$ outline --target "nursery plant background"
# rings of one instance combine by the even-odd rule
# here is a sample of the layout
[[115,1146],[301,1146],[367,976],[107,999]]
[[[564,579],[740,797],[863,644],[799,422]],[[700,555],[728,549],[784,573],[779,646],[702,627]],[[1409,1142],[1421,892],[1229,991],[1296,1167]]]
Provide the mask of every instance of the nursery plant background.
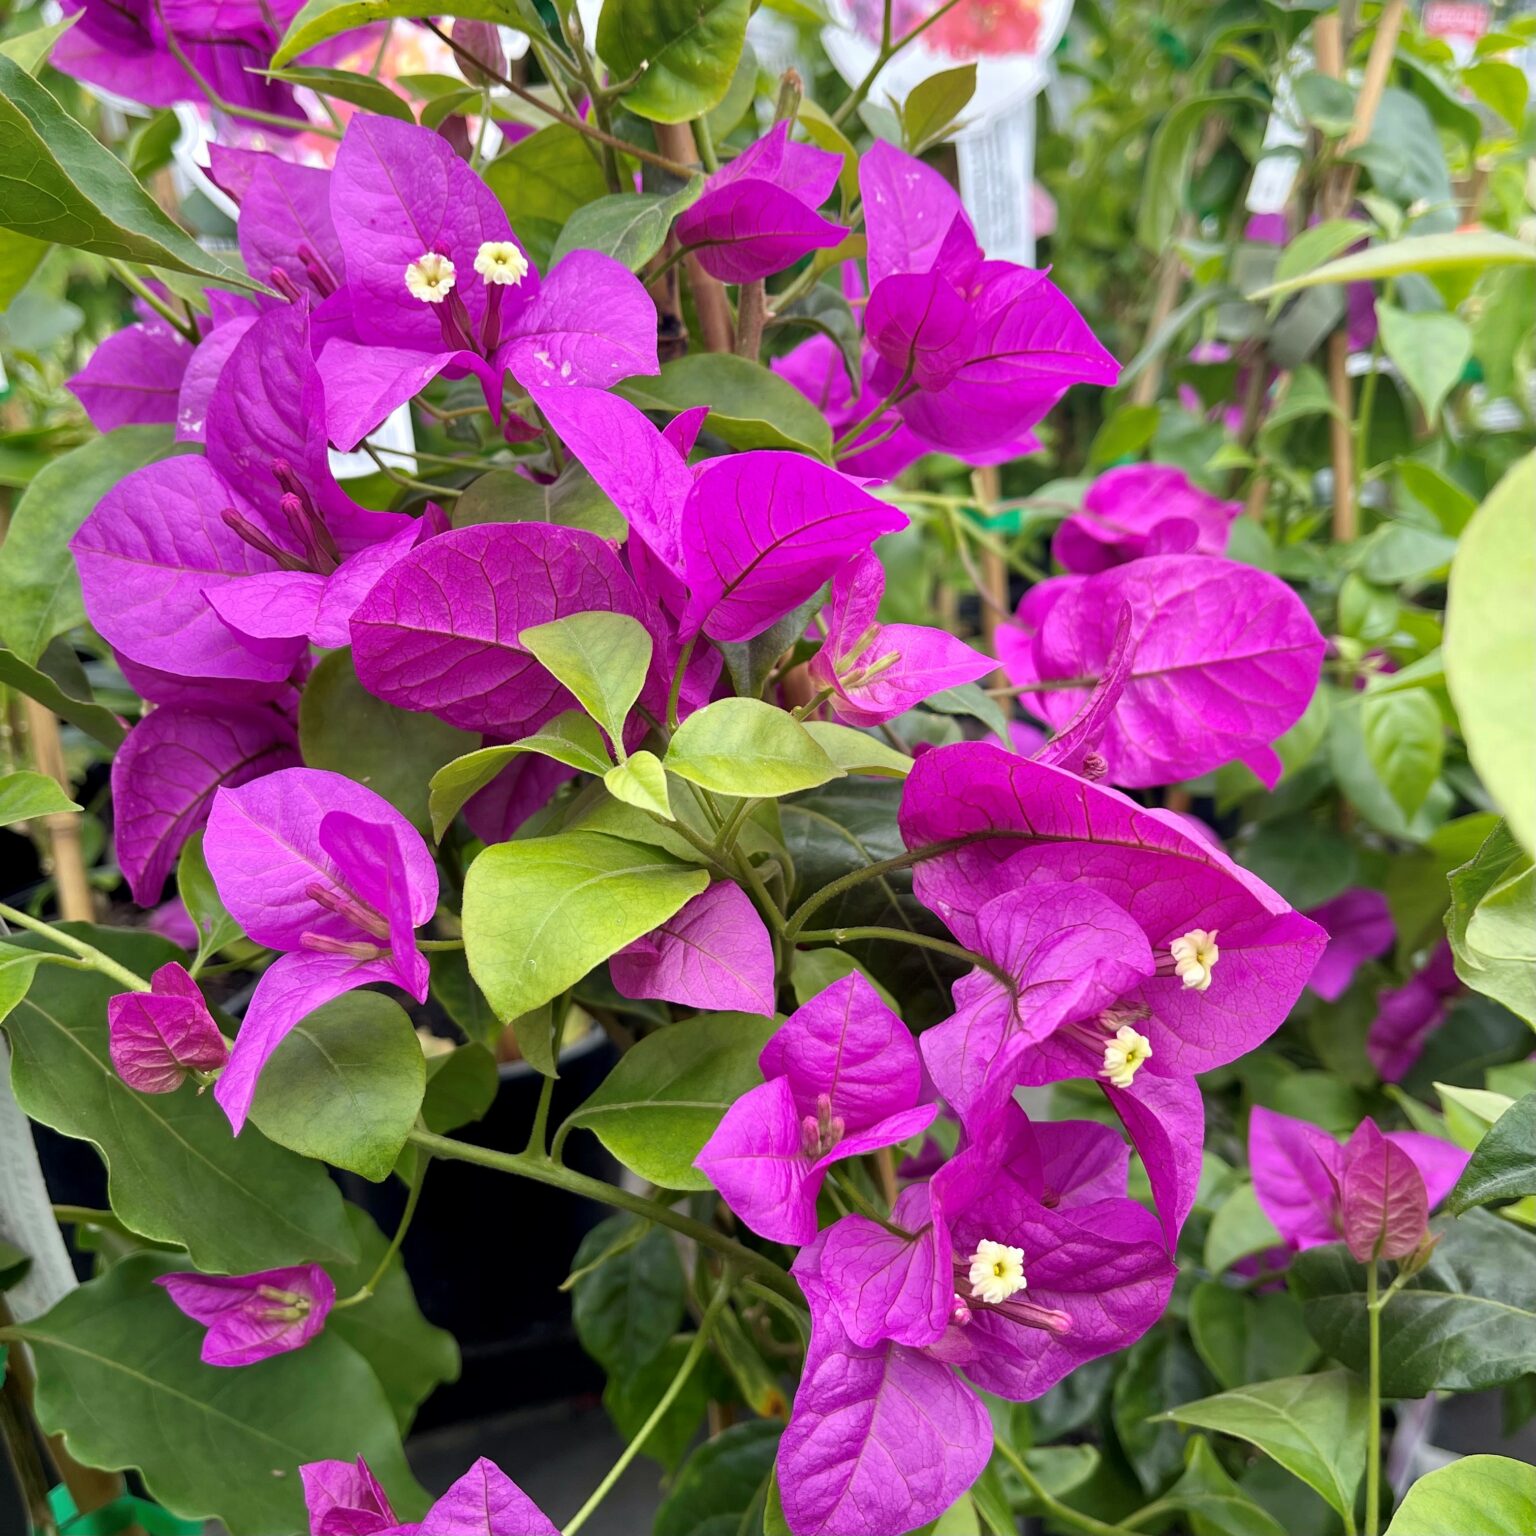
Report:
[[[574,1536],[636,1457],[658,1478],[657,1536],[1052,1532],[1504,1536],[1536,1522],[1536,1467],[1510,1456],[1437,1454],[1435,1425],[1469,1394],[1512,1436],[1536,1414],[1536,459],[1531,456],[1536,270],[1529,15],[1503,4],[1463,37],[1402,4],[1079,3],[1058,43],[1046,7],[858,5],[833,19],[817,0],[462,0],[433,22],[395,1],[74,3],[7,14],[0,43],[0,480],[10,512],[0,559],[6,883],[0,993],[10,1064],[0,1281],[4,1438],[35,1528],[345,1535]],[[399,1254],[431,1230],[430,1265],[488,1293],[571,1313],[627,1451],[580,1508],[541,1511],[483,1458],[434,1503],[401,1449],[419,1409],[460,1375],[454,1295],[423,1317]],[[1038,270],[988,251],[958,199],[956,141],[998,111],[995,70],[1045,47],[1053,70],[1036,107]],[[832,68],[827,26],[852,29],[868,74]],[[37,1125],[56,1190],[39,1202],[21,1112]],[[468,1163],[494,1180],[477,1208],[454,1202]],[[99,1193],[63,1204],[65,1162]]]

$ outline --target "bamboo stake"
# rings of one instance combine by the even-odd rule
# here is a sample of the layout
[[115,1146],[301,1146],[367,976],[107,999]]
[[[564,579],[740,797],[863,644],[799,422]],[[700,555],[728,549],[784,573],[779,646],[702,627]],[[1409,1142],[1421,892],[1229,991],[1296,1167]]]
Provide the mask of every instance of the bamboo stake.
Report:
[[[60,914],[65,920],[91,922],[95,917],[95,906],[84,858],[81,834],[81,812],[58,812],[41,818],[57,889]],[[37,771],[53,779],[68,793],[70,787],[57,718],[41,704],[29,698],[25,701],[27,725],[34,764]]]

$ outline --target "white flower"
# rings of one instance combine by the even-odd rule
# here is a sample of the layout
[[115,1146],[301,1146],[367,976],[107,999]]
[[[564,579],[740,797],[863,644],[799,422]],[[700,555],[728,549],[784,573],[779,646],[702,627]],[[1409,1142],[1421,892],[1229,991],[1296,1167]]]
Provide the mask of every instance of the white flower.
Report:
[[1023,1249],[983,1239],[970,1259],[968,1276],[973,1298],[989,1305],[999,1305],[1026,1287]]
[[454,286],[456,279],[455,264],[447,257],[435,252],[428,251],[406,267],[405,282],[409,293],[417,299],[429,303],[441,303]]
[[486,283],[497,285],[519,285],[528,273],[529,265],[522,251],[512,241],[486,241],[479,246],[474,262],[474,269]]
[[1213,969],[1219,958],[1216,930],[1195,929],[1174,940],[1170,946],[1176,974],[1187,988],[1203,992],[1210,987]]
[[1153,1053],[1149,1040],[1128,1024],[1119,1027],[1113,1037],[1105,1043],[1103,1066],[1100,1075],[1119,1088],[1129,1088],[1133,1083],[1137,1070]]

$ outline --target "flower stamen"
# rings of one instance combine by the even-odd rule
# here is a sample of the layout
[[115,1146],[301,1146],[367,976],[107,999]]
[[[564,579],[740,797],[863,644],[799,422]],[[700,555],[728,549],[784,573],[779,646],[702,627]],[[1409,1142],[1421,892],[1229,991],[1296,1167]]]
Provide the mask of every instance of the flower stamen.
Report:
[[1194,929],[1171,942],[1170,951],[1175,973],[1186,988],[1202,992],[1210,988],[1214,967],[1219,958],[1218,930]]
[[969,1260],[968,1276],[972,1298],[991,1306],[998,1306],[1026,1287],[1023,1250],[983,1238]]

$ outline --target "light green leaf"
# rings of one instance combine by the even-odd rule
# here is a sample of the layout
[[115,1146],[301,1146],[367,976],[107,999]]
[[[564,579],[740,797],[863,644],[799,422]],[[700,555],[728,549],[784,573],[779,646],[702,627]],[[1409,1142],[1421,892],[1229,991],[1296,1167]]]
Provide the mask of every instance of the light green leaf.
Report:
[[6,1019],[18,1003],[25,997],[39,963],[38,955],[6,942],[0,944],[0,1024]]
[[665,771],[659,759],[650,751],[640,751],[630,755],[626,761],[608,770],[604,776],[604,783],[609,792],[621,801],[645,811],[651,811],[670,819],[674,819],[668,795]]
[[1162,413],[1157,405],[1127,404],[1120,407],[1104,421],[1089,447],[1088,462],[1090,469],[1102,469],[1138,454],[1153,440]]
[[1510,1096],[1484,1089],[1466,1088],[1437,1081],[1432,1084],[1443,1105],[1446,1129],[1457,1145],[1470,1152],[1476,1147],[1491,1128],[1514,1103]]
[[422,829],[429,824],[428,782],[440,768],[473,746],[478,735],[457,729],[431,715],[399,709],[366,690],[356,676],[350,648],[328,653],[309,675],[299,704],[299,744],[306,766],[340,772],[374,790]]
[[[419,3],[408,0],[310,0],[294,18],[271,61],[274,68],[280,68],[325,41],[364,26],[392,18],[414,18],[421,14]],[[544,27],[531,0],[448,0],[446,6],[433,14],[489,21],[516,28],[539,40],[544,34]]]
[[1472,334],[1466,324],[1457,316],[1439,311],[1407,312],[1378,298],[1376,308],[1384,350],[1418,399],[1431,426],[1437,421],[1443,401],[1462,376],[1463,370],[1472,353]]
[[319,1459],[365,1457],[402,1518],[418,1517],[427,1502],[404,1461],[395,1414],[375,1373],[338,1332],[328,1328],[302,1349],[235,1370],[204,1365],[198,1357],[204,1328],[179,1311],[154,1278],[187,1266],[182,1257],[142,1252],[129,1257],[18,1330],[37,1357],[37,1417],[46,1434],[63,1434],[74,1456],[89,1466],[138,1469],[151,1496],[173,1514],[189,1520],[218,1519],[236,1536],[286,1536],[306,1525],[299,1465]]
[[1247,295],[1250,300],[1261,300],[1298,289],[1328,283],[1346,283],[1399,277],[1409,273],[1430,273],[1511,265],[1536,265],[1536,248],[1508,236],[1489,231],[1476,231],[1406,237],[1337,259],[1298,276],[1272,283]]
[[[106,1001],[123,988],[99,974],[41,966],[28,993],[5,1021],[13,1052],[12,1081],[19,1104],[30,1117],[68,1136],[96,1143],[107,1165],[111,1208],[127,1227],[149,1239],[186,1247],[195,1266],[209,1272],[242,1273],[310,1261],[351,1260],[354,1248],[338,1191],[323,1168],[271,1143],[253,1126],[234,1138],[221,1108],[190,1081],[170,1094],[139,1094],[122,1082],[109,1059]],[[176,947],[152,934],[71,924],[63,926],[143,975],[180,955]],[[26,936],[9,942],[35,948]]]
[[1348,1371],[1337,1370],[1315,1375],[1292,1377],[1258,1383],[1177,1407],[1157,1417],[1241,1438],[1252,1443],[1323,1496],[1345,1519],[1352,1519],[1356,1492],[1364,1472],[1366,1436],[1370,1431],[1364,1385]]
[[394,118],[415,125],[416,118],[407,102],[381,81],[369,76],[342,69],[321,67],[273,68],[268,77],[310,89],[320,95],[342,100],[360,107],[371,113]]
[[910,755],[898,751],[863,731],[830,722],[806,721],[804,729],[843,773],[893,778],[905,778],[914,765]]
[[204,833],[200,828],[184,844],[177,863],[177,891],[199,934],[197,959],[202,962],[226,945],[243,936],[241,928],[225,909],[207,865],[203,847]]
[[1510,1533],[1536,1530],[1536,1466],[1496,1455],[1470,1454],[1415,1480],[1388,1525],[1387,1536],[1446,1536],[1452,1532]]
[[625,108],[650,121],[673,123],[693,119],[719,105],[729,89],[743,47],[751,0],[605,0],[596,31],[597,52],[619,79],[640,73],[640,79],[622,98]]
[[509,1020],[553,998],[620,949],[667,920],[710,883],[708,874],[654,848],[595,833],[576,832],[499,844],[484,851],[469,868],[464,890],[463,925],[470,971],[498,1016]]
[[900,109],[900,118],[904,143],[909,152],[916,153],[944,137],[975,94],[977,65],[972,61],[928,77],[912,87]]
[[605,196],[576,210],[565,223],[551,255],[555,262],[573,250],[583,249],[600,251],[637,273],[662,249],[674,219],[699,199],[704,189],[704,177],[696,176],[671,195],[627,192]]
[[165,214],[128,170],[15,61],[0,54],[0,223],[25,235],[108,256],[192,274],[214,282],[265,292],[262,286],[206,252]]
[[587,715],[568,710],[545,724],[538,733],[513,744],[487,747],[455,759],[434,773],[430,781],[429,808],[434,838],[440,840],[462,806],[478,791],[487,786],[515,756],[530,752],[545,756],[587,773],[602,777],[612,765],[607,748],[596,725]]
[[35,75],[47,60],[60,37],[78,21],[81,13],[77,12],[49,25],[38,27],[0,42],[0,53],[18,64],[29,73]]
[[673,736],[665,760],[665,768],[707,790],[735,796],[776,797],[815,787],[844,774],[813,736],[788,713],[757,699],[729,698],[715,702],[689,716]]
[[643,625],[627,614],[591,610],[521,630],[517,641],[563,684],[606,732],[620,754],[625,723],[643,687],[652,657],[652,640]]
[[1506,823],[1498,824],[1471,861],[1453,870],[1449,877],[1451,904],[1446,923],[1458,977],[1471,987],[1501,1003],[1536,1026],[1536,870],[1531,859],[1510,834]]
[[251,1111],[253,1121],[267,1138],[298,1153],[358,1173],[375,1183],[389,1176],[420,1110],[425,1088],[425,1064],[421,1046],[405,1010],[390,998],[376,992],[354,991],[331,1001],[304,1018],[280,1044],[262,1072]]
[[1536,852],[1536,715],[1529,705],[1536,692],[1536,589],[1536,456],[1533,452],[1517,462],[1498,483],[1467,526],[1452,568],[1448,593],[1444,655],[1447,681],[1464,733],[1471,761],[1527,852]]
[[8,308],[25,287],[51,248],[50,243],[33,239],[9,229],[0,228],[0,313]]
[[1368,693],[1361,704],[1361,725],[1369,761],[1406,818],[1411,819],[1421,806],[1440,773],[1444,755],[1445,733],[1439,709],[1427,688]]
[[659,375],[628,379],[615,392],[643,409],[675,412],[697,406],[710,408],[706,428],[737,449],[772,448],[804,451],[830,461],[832,444],[831,429],[824,415],[789,382],[757,362],[727,354],[695,353],[665,362]]
[[1281,283],[1310,272],[1370,235],[1373,226],[1359,221],[1347,219],[1330,219],[1308,228],[1294,238],[1280,255],[1274,274],[1275,282]]
[[1518,65],[1506,59],[1482,59],[1463,68],[1460,79],[1470,92],[1500,116],[1518,133],[1523,126],[1529,90],[1528,78]]
[[53,777],[35,772],[23,770],[0,776],[0,827],[53,814],[81,811],[81,807],[71,800]]
[[567,1123],[591,1130],[620,1162],[644,1179],[672,1190],[708,1190],[711,1183],[692,1164],[730,1104],[763,1079],[756,1060],[779,1021],[746,1014],[725,1013],[700,1016],[664,1027],[645,1037],[623,1056],[606,1079]]
[[78,577],[68,545],[82,523],[104,494],[131,471],[177,452],[169,424],[125,426],[94,439],[52,461],[32,481],[16,507],[0,555],[0,641],[29,665],[35,665],[51,639],[86,621]]

